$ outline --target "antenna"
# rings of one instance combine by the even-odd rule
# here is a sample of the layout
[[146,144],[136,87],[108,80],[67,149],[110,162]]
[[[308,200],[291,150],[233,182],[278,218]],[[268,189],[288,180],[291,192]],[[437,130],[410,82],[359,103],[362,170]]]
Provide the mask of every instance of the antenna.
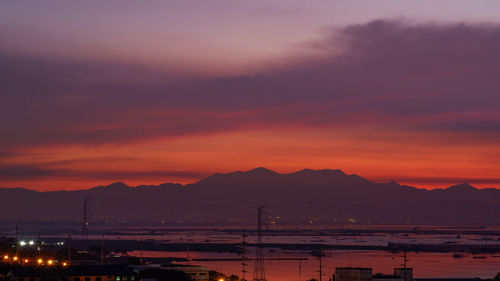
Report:
[[247,271],[246,268],[247,265],[246,260],[247,259],[246,254],[246,239],[247,235],[246,234],[245,229],[243,229],[242,238],[242,279],[241,279],[242,281],[246,281],[245,275]]
[[82,240],[87,240],[88,238],[88,228],[89,224],[88,213],[89,197],[84,197],[83,205],[83,209],[82,228]]
[[264,207],[265,206],[259,206],[258,209],[258,213],[257,220],[258,224],[257,233],[257,239],[256,258],[254,268],[254,281],[266,281],[265,275],[264,262],[264,254],[262,244],[262,215]]

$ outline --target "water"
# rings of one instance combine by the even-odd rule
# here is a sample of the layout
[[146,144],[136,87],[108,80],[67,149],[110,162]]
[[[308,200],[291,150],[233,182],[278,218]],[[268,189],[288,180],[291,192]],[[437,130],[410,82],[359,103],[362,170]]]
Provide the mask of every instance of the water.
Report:
[[[263,243],[346,245],[369,246],[384,246],[388,243],[439,244],[477,244],[500,245],[499,228],[482,228],[417,227],[409,226],[274,226],[264,235]],[[89,239],[122,240],[153,240],[157,243],[178,243],[187,245],[191,243],[240,243],[242,239],[242,227],[220,226],[192,227],[127,227],[91,226]],[[456,257],[451,253],[407,252],[408,266],[414,268],[414,278],[493,278],[500,270],[500,254],[478,254],[462,253],[462,257]],[[310,251],[289,251],[277,248],[265,248],[265,258],[266,278],[270,281],[319,279],[319,258],[312,255]],[[402,254],[384,251],[350,250],[326,250],[322,259],[323,280],[331,279],[335,268],[348,266],[373,268],[373,272],[391,274],[394,267],[401,267],[403,262]],[[193,259],[192,264],[203,265],[214,271],[242,276],[241,256],[236,253],[222,252],[187,252],[141,251],[137,250],[128,252],[130,255],[163,258],[172,257]],[[64,231],[51,229],[43,232],[42,238],[64,238],[71,234],[77,236],[74,231]],[[256,239],[255,232],[249,231],[256,227],[246,226],[248,236],[246,242],[255,243]],[[253,279],[253,260],[248,260],[246,279]],[[247,258],[254,259],[253,247],[248,247]]]
[[[414,268],[414,278],[467,278],[471,277],[492,278],[500,271],[500,255],[486,254],[477,255],[467,254],[460,258],[454,257],[452,253],[417,253],[411,252],[407,254],[408,267]],[[322,259],[323,280],[329,280],[337,267],[351,266],[356,267],[368,267],[373,268],[373,272],[392,273],[394,268],[402,266],[403,260],[401,253],[394,253],[383,251],[361,251],[329,250],[324,252],[325,255]],[[300,280],[307,280],[311,278],[319,279],[319,258],[305,251],[283,251],[275,249],[274,252],[266,251],[266,258],[307,258],[307,260],[265,260],[266,277],[269,281]],[[227,259],[232,258],[237,259],[241,257],[237,254],[225,253],[181,252],[166,252],[142,251],[143,257],[172,257],[185,258],[189,255],[193,260],[190,264],[204,265],[214,270],[227,274],[234,274],[241,277],[241,260],[229,261],[196,261],[196,259]],[[254,261],[249,259],[247,269],[247,279],[252,279]],[[141,251],[133,251],[128,254],[139,256]],[[253,258],[252,252],[248,257]]]

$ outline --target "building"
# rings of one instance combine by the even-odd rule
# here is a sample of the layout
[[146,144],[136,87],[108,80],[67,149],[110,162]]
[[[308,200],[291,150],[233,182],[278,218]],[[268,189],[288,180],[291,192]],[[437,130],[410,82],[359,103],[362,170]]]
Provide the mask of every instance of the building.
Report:
[[402,281],[413,281],[413,269],[404,267],[405,268],[395,268],[394,271],[394,275],[399,276],[404,280]]
[[333,276],[333,280],[336,281],[370,281],[372,278],[372,269],[370,268],[352,267],[337,267],[335,270],[335,275]]
[[394,268],[394,274],[392,275],[377,273],[374,276],[371,268],[351,267],[339,267],[335,269],[335,273],[333,277],[333,281],[413,281],[413,272],[412,268]]
[[209,279],[209,273],[207,267],[203,266],[193,265],[185,265],[169,263],[167,264],[153,264],[147,265],[147,267],[154,268],[159,268],[163,270],[168,270],[181,271],[187,274],[194,281],[208,281]]

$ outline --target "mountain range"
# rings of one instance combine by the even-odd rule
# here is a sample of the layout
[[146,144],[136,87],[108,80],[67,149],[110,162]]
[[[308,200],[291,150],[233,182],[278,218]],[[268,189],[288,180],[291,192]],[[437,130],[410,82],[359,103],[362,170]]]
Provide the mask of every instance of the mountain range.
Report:
[[185,185],[170,183],[132,187],[120,182],[84,190],[40,192],[22,188],[0,188],[0,221],[81,222],[84,198],[88,198],[89,215],[91,222],[100,223],[151,224],[237,224],[255,223],[257,206],[266,206],[266,219],[272,224],[368,224],[401,225],[500,225],[500,189],[478,189],[467,184],[456,185],[445,189],[421,189],[392,182],[380,183],[370,181],[357,175],[349,175],[339,170],[317,170],[305,169],[294,173],[282,174],[263,168],[257,168],[253,170],[211,175],[195,183]]

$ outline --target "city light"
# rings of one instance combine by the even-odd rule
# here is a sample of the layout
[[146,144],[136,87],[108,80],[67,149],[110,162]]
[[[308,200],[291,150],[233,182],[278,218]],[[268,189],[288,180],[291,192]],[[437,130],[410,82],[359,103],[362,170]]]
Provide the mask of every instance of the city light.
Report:
[[24,263],[28,263],[29,261],[30,260],[26,259],[25,258]]
[[43,260],[41,259],[39,259],[37,260],[38,264],[42,264],[43,262]]
[[5,260],[8,260],[9,258],[8,254],[7,256],[6,254],[4,257]]
[[63,261],[62,266],[67,266],[67,264],[68,263],[64,262]]
[[12,258],[14,259],[12,260],[17,261],[18,259],[18,257],[16,256]]
[[21,241],[19,242],[20,246],[25,246],[27,244],[26,241]]
[[53,261],[52,260],[48,260],[48,265],[52,265],[53,263]]
[[29,245],[34,245],[34,241],[32,240],[30,240],[29,243]]

